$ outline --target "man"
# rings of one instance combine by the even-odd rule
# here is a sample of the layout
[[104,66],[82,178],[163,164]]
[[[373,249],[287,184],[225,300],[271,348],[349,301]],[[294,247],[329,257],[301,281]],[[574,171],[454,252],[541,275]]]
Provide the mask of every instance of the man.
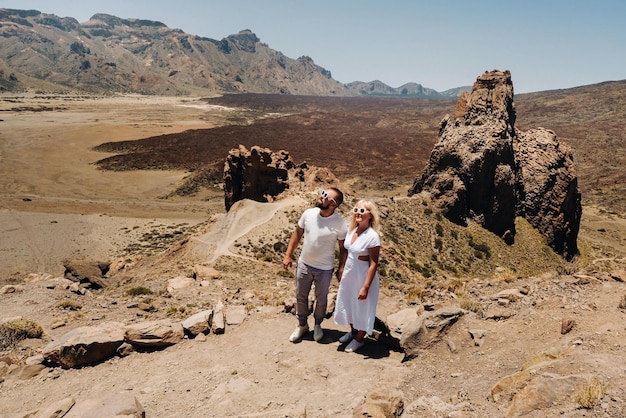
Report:
[[339,281],[348,255],[344,247],[344,240],[347,233],[347,224],[341,215],[335,212],[336,208],[343,203],[343,193],[338,189],[333,187],[322,191],[319,203],[313,208],[309,208],[303,212],[291,237],[283,261],[283,266],[287,271],[292,264],[292,255],[304,235],[304,239],[296,270],[296,314],[299,324],[289,338],[290,342],[297,342],[309,331],[308,320],[309,311],[308,298],[312,285],[315,284],[314,330],[313,335],[314,341],[320,341],[323,337],[323,332],[321,324],[326,315],[328,290],[331,282],[335,258],[335,244],[339,245],[339,264],[336,274]]

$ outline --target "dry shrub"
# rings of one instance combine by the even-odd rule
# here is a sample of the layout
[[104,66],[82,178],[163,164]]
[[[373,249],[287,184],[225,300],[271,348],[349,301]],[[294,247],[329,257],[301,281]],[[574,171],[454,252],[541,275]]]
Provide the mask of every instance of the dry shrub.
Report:
[[462,309],[473,312],[479,315],[480,316],[482,316],[483,312],[482,308],[479,302],[476,301],[465,297],[463,297],[459,299],[459,307]]
[[31,320],[15,319],[0,324],[0,350],[3,350],[15,347],[19,341],[29,338],[40,338],[43,334],[43,328],[37,323]]
[[142,286],[135,286],[137,287],[133,287],[126,290],[126,295],[131,296],[145,295],[149,295],[154,294],[152,290],[146,287]]
[[593,376],[577,387],[576,402],[585,408],[589,409],[597,405],[606,393],[606,386],[598,376]]
[[411,288],[406,291],[406,298],[407,302],[412,303],[417,303],[428,296],[428,291],[423,287],[418,285]]
[[60,302],[55,306],[67,310],[76,311],[82,309],[82,305],[79,303],[75,301],[71,300],[65,300]]

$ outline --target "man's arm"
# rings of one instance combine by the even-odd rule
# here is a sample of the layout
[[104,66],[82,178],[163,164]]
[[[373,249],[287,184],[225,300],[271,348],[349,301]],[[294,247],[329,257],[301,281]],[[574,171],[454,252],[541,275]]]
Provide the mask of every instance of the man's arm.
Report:
[[298,226],[297,226],[295,230],[292,234],[283,260],[283,266],[287,271],[292,264],[292,256],[302,237],[304,233],[304,229]]
[[348,253],[344,246],[344,240],[338,240],[339,252],[339,262],[336,274],[336,275],[339,282],[341,280],[344,268]]

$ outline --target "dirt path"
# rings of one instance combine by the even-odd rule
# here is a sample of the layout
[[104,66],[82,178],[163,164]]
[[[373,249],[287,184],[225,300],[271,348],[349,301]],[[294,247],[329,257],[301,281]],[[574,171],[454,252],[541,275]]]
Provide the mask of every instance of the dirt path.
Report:
[[[257,227],[273,220],[277,212],[303,203],[302,199],[295,197],[291,197],[272,203],[261,203],[248,200],[237,202],[227,214],[216,216],[217,220],[212,224],[208,232],[191,238],[192,253],[207,264],[212,264],[221,256],[243,257],[242,255],[230,251],[230,247],[239,239]],[[267,230],[274,230],[270,226]]]

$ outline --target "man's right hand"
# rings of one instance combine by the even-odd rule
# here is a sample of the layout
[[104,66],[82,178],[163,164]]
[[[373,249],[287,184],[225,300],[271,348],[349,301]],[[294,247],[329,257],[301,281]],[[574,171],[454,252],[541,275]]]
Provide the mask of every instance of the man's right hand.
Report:
[[289,270],[289,269],[292,265],[292,261],[291,257],[284,256],[283,263],[282,263],[285,270]]

